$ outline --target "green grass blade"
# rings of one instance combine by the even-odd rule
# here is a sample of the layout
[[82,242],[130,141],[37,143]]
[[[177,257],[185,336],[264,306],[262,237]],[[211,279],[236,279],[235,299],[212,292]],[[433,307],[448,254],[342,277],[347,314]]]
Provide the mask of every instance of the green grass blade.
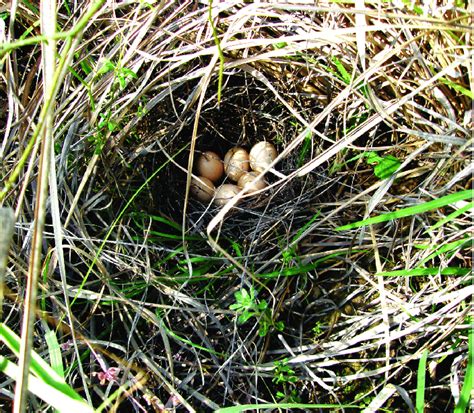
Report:
[[[36,352],[32,350],[31,357],[30,372],[37,376],[41,381],[57,390],[72,399],[84,402],[80,395],[73,389],[54,371],[52,367],[41,358]],[[9,349],[16,355],[18,356],[20,349],[20,338],[8,327],[4,324],[0,322],[0,341],[6,344]]]
[[470,202],[468,203],[462,207],[456,210],[442,219],[432,226],[428,228],[425,232],[426,233],[440,227],[446,223],[451,221],[457,217],[458,216],[474,208],[474,202]]
[[50,363],[53,370],[64,380],[64,368],[61,355],[61,349],[54,331],[49,329],[45,335],[45,339],[47,344],[50,357]]
[[342,253],[334,253],[320,258],[310,263],[306,264],[302,264],[295,266],[287,268],[280,269],[268,273],[256,274],[256,277],[261,278],[268,279],[280,277],[288,277],[297,275],[304,274],[317,268],[323,263],[329,261],[327,260],[336,259],[342,255]]
[[378,276],[392,277],[399,276],[411,277],[416,276],[431,276],[439,274],[449,276],[463,276],[468,274],[472,270],[467,268],[453,267],[448,267],[444,268],[417,268],[409,270],[398,270],[392,271],[382,272],[375,274]]
[[[225,354],[216,352],[216,351],[207,348],[194,343],[190,340],[180,336],[170,329],[168,328],[164,322],[162,322],[162,325],[167,334],[171,337],[178,341],[180,341],[190,346],[217,356],[224,357],[225,357]],[[156,317],[160,317],[158,313]]]
[[296,235],[291,239],[290,245],[291,245],[297,242],[303,235],[306,231],[321,214],[321,211],[318,210],[313,217],[298,230]]
[[442,254],[450,253],[452,255],[457,252],[461,250],[470,243],[471,249],[473,245],[473,240],[464,238],[460,240],[443,245],[436,249],[435,251],[418,263],[418,266],[421,267],[426,263],[434,258],[435,258]]
[[220,104],[221,100],[222,84],[223,80],[224,64],[225,60],[220,41],[218,35],[217,30],[214,24],[212,16],[212,0],[209,3],[209,15],[208,19],[211,26],[213,36],[217,49],[219,57],[218,85],[217,98],[218,104]]
[[[80,285],[78,290],[78,294],[82,291],[100,256],[108,240],[112,234],[114,229],[118,223],[122,218],[134,201],[138,196],[144,189],[149,187],[149,183],[157,176],[159,172],[167,166],[169,162],[176,157],[189,146],[186,144],[178,150],[171,159],[167,160],[157,168],[131,196],[110,226],[102,242],[97,250],[95,255],[88,267],[88,269]],[[71,307],[74,305],[78,295],[76,295],[71,303]]]
[[466,96],[470,99],[474,99],[474,92],[456,83],[451,81],[447,78],[441,77],[440,82],[450,87],[456,91]]
[[[89,406],[81,399],[76,399],[71,397],[57,388],[49,384],[37,377],[30,374],[28,380],[28,390],[58,410],[58,411],[66,413],[93,413],[93,409]],[[16,380],[20,373],[18,366],[4,357],[0,355],[0,370],[12,379]]]
[[397,211],[384,214],[353,223],[337,227],[336,230],[339,231],[347,230],[361,227],[372,224],[375,224],[388,221],[423,213],[449,205],[462,200],[471,199],[474,194],[474,190],[465,190],[452,194],[418,205],[402,209]]
[[334,56],[332,60],[337,69],[340,78],[348,85],[350,84],[351,80],[351,76],[347,71],[343,64],[342,63],[338,58]]
[[421,356],[418,368],[417,377],[416,405],[416,413],[423,413],[424,411],[425,394],[426,376],[426,369],[428,354],[428,350],[425,350]]
[[474,373],[473,369],[474,359],[474,326],[472,325],[472,321],[470,319],[471,327],[468,332],[468,363],[466,369],[465,377],[460,396],[459,400],[454,409],[454,413],[463,413],[467,410],[471,393],[473,386],[473,377]]
[[248,404],[229,407],[217,409],[214,413],[239,413],[244,411],[260,409],[330,409],[334,412],[344,408],[359,409],[359,410],[363,408],[352,405],[316,404],[290,403],[270,403],[268,404]]

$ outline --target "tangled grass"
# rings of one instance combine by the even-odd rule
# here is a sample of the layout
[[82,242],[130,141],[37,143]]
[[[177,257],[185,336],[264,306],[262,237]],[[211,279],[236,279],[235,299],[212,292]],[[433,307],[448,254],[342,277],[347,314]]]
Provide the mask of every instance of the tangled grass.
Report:
[[[98,411],[242,411],[246,409],[327,409],[331,411],[465,411],[468,407],[473,353],[472,318],[472,8],[460,0],[443,7],[430,2],[411,7],[409,2],[202,2],[81,0],[73,2],[42,1],[42,9],[28,2],[0,6],[0,91],[2,203],[0,273],[3,277],[2,362],[2,407],[10,410],[14,398],[17,411],[46,411],[50,405],[62,410],[94,408]],[[233,145],[248,147],[261,140],[272,141],[280,153],[273,166],[279,174],[265,173],[270,187],[257,196],[240,193],[221,210],[188,197],[195,155],[210,149],[222,154]],[[25,396],[26,379],[34,396]],[[56,399],[45,394],[59,388]]]

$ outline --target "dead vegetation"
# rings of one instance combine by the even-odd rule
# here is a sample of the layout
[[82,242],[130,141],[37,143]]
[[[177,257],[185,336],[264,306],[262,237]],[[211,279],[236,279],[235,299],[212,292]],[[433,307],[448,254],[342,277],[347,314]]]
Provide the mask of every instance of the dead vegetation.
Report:
[[[328,404],[330,411],[370,408],[414,412],[417,395],[424,393],[426,411],[445,412],[457,405],[467,366],[472,287],[472,207],[469,196],[426,211],[342,231],[337,227],[468,191],[472,186],[472,11],[465,5],[414,7],[377,2],[360,7],[344,3],[271,2],[214,2],[211,12],[207,2],[129,2],[105,2],[87,22],[79,39],[58,38],[58,67],[64,64],[51,107],[54,159],[46,208],[33,348],[48,361],[51,350],[43,336],[51,329],[56,333],[68,382],[95,408],[112,395],[109,409],[120,411],[210,411],[239,404],[289,403]],[[33,130],[43,120],[44,74],[41,45],[39,41],[0,48],[1,66],[1,204],[15,209],[16,226],[6,271],[3,322],[19,334],[37,193],[40,140],[32,141]],[[222,154],[235,144],[247,147],[260,140],[272,141],[280,154],[274,166],[284,177],[266,174],[271,187],[256,198],[240,195],[223,209],[187,198],[193,155],[210,148]],[[4,40],[13,44],[42,33],[34,24],[41,12],[31,4],[20,4],[15,15],[2,10]],[[73,31],[95,2],[61,3],[57,14],[58,32]],[[11,404],[14,382],[5,378],[1,387],[5,408]],[[420,359],[427,353],[426,390],[418,383]],[[30,411],[47,410],[41,399],[31,398]],[[380,170],[390,159],[396,167],[385,175]]]

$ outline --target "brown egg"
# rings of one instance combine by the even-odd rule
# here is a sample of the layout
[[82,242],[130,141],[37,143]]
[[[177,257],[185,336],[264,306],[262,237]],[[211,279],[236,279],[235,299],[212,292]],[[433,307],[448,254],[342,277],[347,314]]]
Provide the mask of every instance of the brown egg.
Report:
[[214,196],[215,190],[215,186],[211,180],[202,176],[197,177],[199,178],[192,178],[190,189],[190,193],[191,193],[193,197],[203,202],[207,202],[211,201]]
[[274,146],[270,142],[262,141],[254,145],[251,150],[249,155],[250,161],[250,166],[253,170],[257,172],[261,172],[269,166],[273,160],[275,160],[278,154]]
[[240,188],[235,185],[231,184],[223,184],[216,189],[215,195],[214,202],[216,205],[223,206],[240,191]]
[[224,172],[223,164],[221,158],[214,152],[210,151],[206,151],[201,154],[198,159],[196,168],[198,175],[202,176],[209,179],[214,182],[218,181],[222,176]]
[[224,170],[227,176],[232,180],[237,182],[241,175],[246,172],[250,170],[249,161],[249,156],[248,152],[244,149],[240,147],[234,147],[227,152],[224,158]]
[[262,178],[256,180],[258,173],[254,172],[247,172],[242,174],[238,181],[238,187],[243,188],[249,189],[247,193],[255,192],[262,189],[266,187],[267,185],[266,181]]

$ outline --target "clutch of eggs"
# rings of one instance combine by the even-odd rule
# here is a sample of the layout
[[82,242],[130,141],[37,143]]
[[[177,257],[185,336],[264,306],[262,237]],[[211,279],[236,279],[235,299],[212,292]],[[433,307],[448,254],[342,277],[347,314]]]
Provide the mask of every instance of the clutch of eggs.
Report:
[[[203,202],[209,202],[213,199],[216,205],[223,206],[239,192],[244,187],[248,193],[255,192],[265,188],[267,184],[263,178],[257,179],[259,173],[266,169],[277,157],[277,152],[274,146],[270,142],[262,141],[254,145],[249,153],[242,147],[233,147],[225,154],[224,161],[214,151],[205,151],[199,156],[196,167],[197,172],[199,176],[192,179],[190,191],[194,197]],[[214,183],[218,182],[225,173],[229,179],[237,183],[237,185],[226,183],[222,184],[216,190]]]

